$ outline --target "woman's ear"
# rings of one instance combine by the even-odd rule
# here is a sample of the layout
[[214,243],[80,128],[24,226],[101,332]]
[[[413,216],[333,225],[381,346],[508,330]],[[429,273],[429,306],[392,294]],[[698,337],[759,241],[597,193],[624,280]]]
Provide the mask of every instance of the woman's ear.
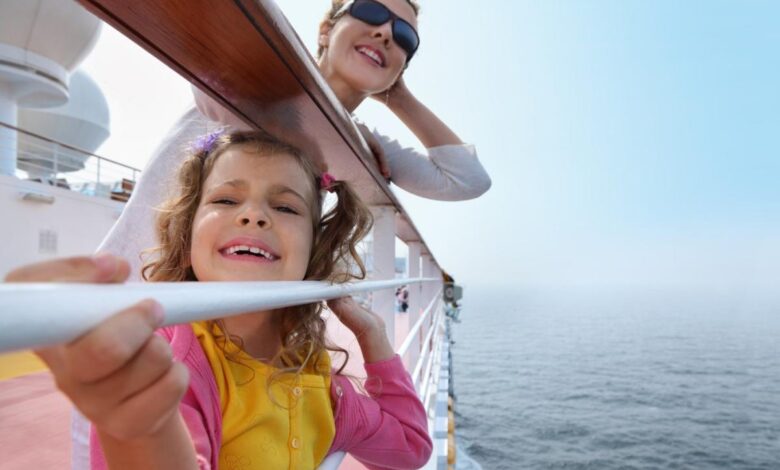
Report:
[[318,41],[318,45],[321,47],[327,47],[329,43],[329,36],[331,29],[332,31],[333,23],[331,20],[325,20],[320,23]]

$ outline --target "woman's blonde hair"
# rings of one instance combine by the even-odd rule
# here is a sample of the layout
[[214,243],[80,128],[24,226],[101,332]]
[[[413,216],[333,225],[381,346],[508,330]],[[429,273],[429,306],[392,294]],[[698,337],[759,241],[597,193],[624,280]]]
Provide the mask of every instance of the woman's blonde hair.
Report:
[[[346,181],[333,181],[328,188],[338,198],[333,207],[323,215],[324,191],[320,191],[320,174],[313,162],[297,148],[264,132],[255,131],[208,135],[200,139],[199,143],[182,165],[179,172],[179,194],[166,202],[160,210],[157,221],[157,232],[160,242],[159,246],[147,252],[147,260],[142,270],[143,279],[153,282],[198,281],[189,263],[193,221],[201,199],[204,184],[216,161],[228,148],[239,145],[260,157],[281,154],[288,155],[298,163],[306,175],[315,195],[311,204],[313,238],[310,258],[304,279],[340,282],[364,278],[366,273],[364,265],[357,251],[357,244],[370,230],[372,220],[371,213]],[[323,374],[331,372],[322,370],[320,360],[326,351],[336,351],[344,354],[345,358],[337,373],[342,371],[348,359],[347,350],[327,344],[325,336],[325,323],[321,316],[323,302],[286,308],[280,317],[282,337],[282,349],[272,362],[283,366],[270,380],[287,372],[300,373],[308,369]],[[221,331],[223,347],[228,339],[237,340],[226,331],[223,322],[216,320],[209,325],[214,333]]]
[[[331,7],[325,15],[323,21],[328,22],[332,25],[344,14],[338,15],[344,4],[352,0],[332,0]],[[414,10],[415,16],[419,16],[420,7],[416,0],[406,0],[407,2],[412,8]],[[325,48],[324,46],[320,44],[317,51],[317,57],[321,58]]]

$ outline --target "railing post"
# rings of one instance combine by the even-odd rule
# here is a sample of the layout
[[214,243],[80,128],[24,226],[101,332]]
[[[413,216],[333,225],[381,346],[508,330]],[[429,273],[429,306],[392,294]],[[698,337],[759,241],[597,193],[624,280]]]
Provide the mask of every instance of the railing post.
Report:
[[[408,286],[409,292],[409,325],[415,325],[423,312],[421,311],[428,304],[423,304],[422,299],[422,291],[423,285],[419,283],[415,283]],[[410,242],[407,244],[408,250],[408,269],[407,277],[414,279],[421,276],[420,268],[420,264],[422,245],[420,242]],[[419,359],[422,339],[422,329],[415,337],[409,349],[409,360],[408,364],[413,367]]]
[[[375,206],[370,209],[374,217],[372,251],[373,264],[371,278],[375,280],[395,279],[395,213],[394,208],[387,206]],[[372,292],[372,310],[381,316],[385,322],[388,338],[393,345],[395,341],[395,331],[394,292],[393,288]]]
[[[428,253],[424,253],[421,258],[422,277],[427,278],[434,276],[431,268],[433,264],[431,255]],[[435,287],[433,283],[429,282],[425,282],[422,287],[422,305],[425,306],[429,305],[435,292]],[[422,331],[426,334],[432,326],[432,322],[435,315],[430,315],[423,328]],[[423,344],[420,348],[429,348],[429,344]]]

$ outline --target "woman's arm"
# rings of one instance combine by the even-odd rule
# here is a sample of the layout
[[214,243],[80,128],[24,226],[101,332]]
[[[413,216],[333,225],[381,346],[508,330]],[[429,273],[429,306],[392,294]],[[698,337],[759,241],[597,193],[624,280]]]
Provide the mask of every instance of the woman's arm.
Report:
[[426,148],[425,153],[403,146],[396,140],[389,138],[374,130],[373,137],[375,144],[370,146],[376,155],[375,147],[380,147],[382,155],[377,156],[377,160],[384,163],[387,167],[394,183],[409,192],[422,197],[438,200],[456,201],[476,198],[485,193],[491,186],[491,179],[478,159],[476,149],[473,145],[466,144],[442,121],[410,92],[403,81],[399,81],[387,94],[381,93],[372,97],[386,104],[415,135]]
[[159,245],[155,229],[156,210],[170,197],[178,192],[178,181],[176,176],[188,149],[196,138],[211,131],[213,126],[192,106],[188,111],[183,114],[171,128],[151,156],[134,188],[132,195],[123,210],[119,218],[99,246],[97,252],[108,252],[127,259],[131,265],[130,281],[140,281],[142,264],[141,255],[142,251]]
[[388,92],[373,96],[377,99],[383,101],[388,107],[415,135],[426,148],[436,147],[446,145],[463,145],[461,139],[434,113],[414,96],[406,86],[404,81],[401,77]]

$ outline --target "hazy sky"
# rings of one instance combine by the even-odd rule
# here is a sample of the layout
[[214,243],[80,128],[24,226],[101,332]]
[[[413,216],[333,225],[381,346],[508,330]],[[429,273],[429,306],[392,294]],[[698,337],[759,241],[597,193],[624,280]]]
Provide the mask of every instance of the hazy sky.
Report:
[[[493,188],[478,200],[456,203],[427,201],[395,189],[442,265],[467,286],[485,283],[515,284],[710,283],[740,288],[756,284],[777,285],[780,273],[780,1],[613,1],[423,0],[420,20],[421,48],[406,75],[409,88],[467,141],[476,143],[481,160],[493,179]],[[112,136],[98,154],[142,167],[152,150],[191,98],[185,82],[106,26],[96,49],[83,66],[105,91],[112,111]],[[329,4],[326,0],[283,0],[278,2],[307,46],[314,47],[317,23]],[[382,106],[371,101],[357,111],[363,120],[407,144],[420,146],[411,134]]]

